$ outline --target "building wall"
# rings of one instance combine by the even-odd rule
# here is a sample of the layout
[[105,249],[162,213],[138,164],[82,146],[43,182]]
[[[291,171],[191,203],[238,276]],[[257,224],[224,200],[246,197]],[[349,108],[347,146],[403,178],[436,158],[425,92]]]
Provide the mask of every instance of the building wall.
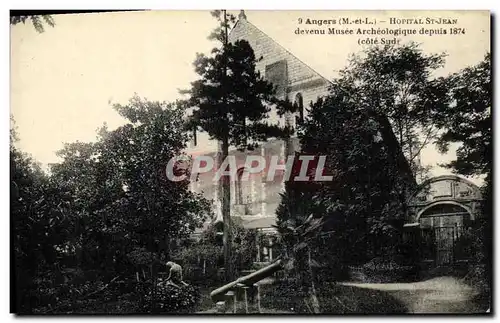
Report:
[[421,214],[433,207],[446,204],[459,206],[465,210],[470,214],[471,220],[474,220],[479,213],[480,204],[482,199],[480,189],[473,183],[461,177],[453,175],[445,175],[432,178],[421,184],[415,193],[410,199],[408,213],[406,223],[417,223]]
[[[295,98],[297,93],[302,93],[304,104],[307,107],[311,101],[315,101],[320,96],[325,95],[328,91],[329,82],[272,39],[246,19],[240,19],[230,34],[229,38],[231,42],[244,39],[251,45],[257,58],[262,58],[256,65],[257,70],[265,77],[266,67],[280,61],[286,61],[287,75],[286,94],[291,101]],[[284,118],[279,118],[273,110],[270,120],[277,120],[280,124],[284,125]]]

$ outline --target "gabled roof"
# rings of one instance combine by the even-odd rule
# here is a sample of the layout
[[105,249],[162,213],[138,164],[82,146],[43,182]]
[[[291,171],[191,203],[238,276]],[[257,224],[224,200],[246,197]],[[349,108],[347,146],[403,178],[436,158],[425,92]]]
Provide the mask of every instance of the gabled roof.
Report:
[[229,33],[228,37],[231,39],[231,36],[234,35],[234,31],[238,28],[240,24],[245,23],[245,25],[251,28],[253,32],[260,34],[264,37],[268,39],[277,47],[288,55],[294,60],[300,63],[301,67],[307,70],[312,74],[318,77],[331,84],[331,82],[324,76],[312,68],[307,64],[271,37],[249,21],[247,19],[246,15],[242,9],[239,15],[239,18]]

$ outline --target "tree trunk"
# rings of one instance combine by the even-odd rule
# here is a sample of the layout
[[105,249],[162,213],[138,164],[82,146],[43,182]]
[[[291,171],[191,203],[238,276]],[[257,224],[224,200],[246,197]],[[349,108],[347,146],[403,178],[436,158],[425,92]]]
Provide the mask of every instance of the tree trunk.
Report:
[[[221,178],[222,182],[222,200],[223,232],[224,265],[225,271],[225,278],[228,283],[234,279],[233,272],[232,254],[231,250],[232,244],[231,229],[230,204],[230,176],[224,176]],[[218,166],[220,167],[227,157],[229,153],[229,116],[226,114],[226,125],[225,134],[222,139],[220,161]],[[227,14],[226,10],[222,10],[223,16],[223,23],[224,33],[223,46],[225,51],[228,44],[228,37]],[[227,77],[227,61],[224,61],[223,68],[224,77]],[[225,94],[222,99],[226,106],[228,98]]]
[[311,306],[314,314],[319,314],[320,312],[320,308],[319,301],[317,297],[317,293],[315,288],[314,277],[312,266],[311,252],[309,247],[308,252],[308,260],[309,278],[310,282],[309,295],[311,303]]
[[[224,259],[225,276],[226,282],[230,282],[234,279],[233,272],[232,255],[232,251],[231,249],[232,245],[231,228],[230,203],[230,176],[222,176],[222,204],[223,226],[223,237]],[[226,139],[222,141],[222,146],[221,163],[219,164],[220,166],[227,157],[229,153],[229,147],[228,140]]]

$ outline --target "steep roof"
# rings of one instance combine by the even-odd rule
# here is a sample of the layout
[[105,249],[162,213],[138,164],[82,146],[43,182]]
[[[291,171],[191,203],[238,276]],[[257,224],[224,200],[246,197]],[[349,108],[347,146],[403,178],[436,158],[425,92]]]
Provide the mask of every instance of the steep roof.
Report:
[[275,40],[253,24],[247,20],[246,14],[242,10],[237,21],[229,33],[229,39],[231,42],[242,39],[248,41],[254,50],[256,57],[263,57],[263,61],[272,63],[281,59],[286,59],[289,65],[288,69],[290,73],[289,81],[292,83],[297,80],[319,78],[323,79],[325,82],[330,83],[328,79],[313,69]]

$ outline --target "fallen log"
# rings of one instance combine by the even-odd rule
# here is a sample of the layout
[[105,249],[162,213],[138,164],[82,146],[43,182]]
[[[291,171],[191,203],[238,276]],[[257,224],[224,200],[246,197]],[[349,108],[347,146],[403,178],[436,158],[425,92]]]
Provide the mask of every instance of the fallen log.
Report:
[[283,269],[283,264],[282,260],[277,260],[277,261],[267,266],[248,275],[240,277],[234,281],[227,284],[211,292],[210,296],[211,296],[212,301],[216,302],[224,300],[224,295],[229,291],[237,287],[238,284],[242,284],[247,286],[251,286],[261,280],[270,276],[276,272]]

